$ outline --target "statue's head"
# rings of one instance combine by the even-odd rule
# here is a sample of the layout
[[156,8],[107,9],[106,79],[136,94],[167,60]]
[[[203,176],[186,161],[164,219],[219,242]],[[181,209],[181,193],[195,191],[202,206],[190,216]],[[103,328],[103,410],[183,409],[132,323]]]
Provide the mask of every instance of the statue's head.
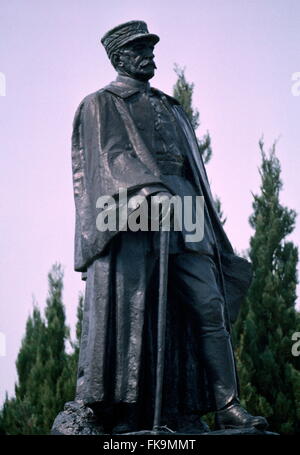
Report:
[[153,52],[155,44],[159,41],[159,36],[149,33],[146,23],[142,21],[130,21],[116,27],[105,34],[101,40],[112,63],[117,72],[122,75],[126,75],[142,81],[147,81],[153,77],[156,66],[154,60],[154,56]]

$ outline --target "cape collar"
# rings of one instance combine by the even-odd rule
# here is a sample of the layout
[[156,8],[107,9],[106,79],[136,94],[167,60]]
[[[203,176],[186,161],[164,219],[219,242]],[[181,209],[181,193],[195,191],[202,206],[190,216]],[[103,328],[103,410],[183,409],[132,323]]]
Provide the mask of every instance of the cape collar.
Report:
[[150,90],[150,83],[147,81],[140,81],[127,76],[122,75],[118,75],[116,81],[116,82],[126,86],[129,88],[136,89],[140,91],[146,91]]
[[116,80],[112,82],[107,86],[104,89],[114,94],[123,98],[126,98],[138,92],[150,92],[151,90],[149,82],[145,82],[134,79],[126,76],[118,75]]
[[107,91],[124,99],[125,99],[139,92],[148,92],[150,95],[153,94],[160,97],[166,97],[171,104],[179,105],[179,102],[174,98],[164,93],[157,89],[150,86],[149,82],[145,82],[139,81],[129,77],[125,76],[118,75],[117,79],[106,86],[103,90]]

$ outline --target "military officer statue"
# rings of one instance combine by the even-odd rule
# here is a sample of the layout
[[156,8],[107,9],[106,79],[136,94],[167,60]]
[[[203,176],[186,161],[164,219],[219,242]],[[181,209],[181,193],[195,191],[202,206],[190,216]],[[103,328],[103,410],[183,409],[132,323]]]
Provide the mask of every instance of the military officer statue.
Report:
[[238,381],[230,333],[232,323],[236,317],[239,303],[247,291],[251,277],[250,263],[235,255],[217,214],[195,135],[187,116],[178,102],[173,98],[150,86],[149,81],[155,73],[154,48],[160,37],[148,32],[147,25],[141,21],[132,21],[120,25],[106,33],[101,40],[111,62],[118,74],[114,82],[83,99],[75,115],[72,143],[73,176],[76,211],[75,255],[75,269],[86,276],[86,288],[76,396],[87,408],[92,409],[105,432],[114,433],[131,432],[151,427],[153,422],[157,341],[157,323],[159,232],[148,230],[127,230],[118,225],[116,229],[98,230],[97,219],[99,212],[98,197],[105,196],[112,198],[120,205],[120,189],[126,190],[129,201],[136,196],[143,196],[149,201],[154,195],[191,197],[193,210],[196,214],[196,196],[204,197],[203,223],[205,233],[200,240],[193,237],[187,240],[187,227],[170,232],[166,326],[165,365],[163,381],[162,423],[177,432],[207,432],[207,427],[200,418],[209,411],[215,411],[217,429],[254,427],[262,430],[268,425],[264,417],[250,415],[240,404]]

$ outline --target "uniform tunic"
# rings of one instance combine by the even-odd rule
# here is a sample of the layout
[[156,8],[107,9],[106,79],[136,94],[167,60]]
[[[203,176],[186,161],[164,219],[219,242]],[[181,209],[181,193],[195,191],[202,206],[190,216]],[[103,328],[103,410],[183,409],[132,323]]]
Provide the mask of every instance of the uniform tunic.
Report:
[[[184,213],[185,202],[184,196],[192,196],[193,224],[196,220],[196,196],[202,196],[203,193],[196,190],[194,184],[191,170],[188,162],[186,148],[188,145],[186,141],[177,125],[176,119],[168,107],[168,104],[159,96],[155,90],[151,89],[149,83],[145,83],[123,76],[118,76],[117,81],[130,87],[139,88],[139,91],[133,98],[131,106],[133,110],[140,112],[150,112],[147,125],[138,124],[141,133],[147,129],[152,131],[152,140],[149,148],[155,156],[156,161],[161,172],[161,180],[174,195],[180,196]],[[186,241],[186,235],[194,233],[186,230],[183,217],[182,220],[182,231],[171,231],[169,252],[171,254],[178,253],[188,250],[196,251],[200,254],[207,254],[213,256],[215,251],[214,246],[215,244],[210,217],[204,200],[204,234],[202,240],[196,242]],[[153,249],[159,250],[159,233],[153,234]]]

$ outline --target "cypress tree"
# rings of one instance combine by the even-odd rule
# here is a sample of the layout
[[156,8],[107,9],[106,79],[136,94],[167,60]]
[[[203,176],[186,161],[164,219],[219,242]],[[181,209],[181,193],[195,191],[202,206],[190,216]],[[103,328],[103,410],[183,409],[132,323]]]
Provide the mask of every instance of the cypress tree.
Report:
[[26,325],[26,332],[21,345],[16,364],[18,377],[18,383],[15,387],[15,397],[9,399],[7,394],[1,413],[0,420],[0,427],[2,432],[8,434],[34,434],[38,431],[39,423],[37,404],[39,401],[39,390],[34,382],[32,378],[33,371],[37,361],[38,356],[38,352],[42,350],[44,343],[45,332],[46,328],[41,316],[40,311],[36,305],[34,305],[33,314],[28,319]]
[[49,295],[47,299],[45,314],[47,327],[45,340],[46,342],[46,350],[37,363],[37,371],[42,382],[41,391],[44,395],[42,402],[43,428],[44,433],[49,431],[49,423],[54,419],[56,415],[62,408],[64,404],[68,384],[64,380],[64,372],[67,362],[67,355],[65,351],[65,343],[69,336],[69,329],[66,325],[65,316],[65,311],[62,299],[63,283],[63,272],[60,265],[55,264],[48,276],[49,290]]
[[[173,88],[173,95],[175,99],[179,102],[185,111],[195,131],[200,125],[200,115],[198,109],[193,107],[193,103],[192,100],[194,88],[194,83],[190,83],[186,80],[185,73],[185,68],[180,68],[176,63],[174,69],[174,70],[177,75],[177,80]],[[208,163],[212,156],[211,141],[208,131],[201,139],[198,139],[199,150],[202,155],[203,160],[205,164]]]
[[79,356],[79,352],[81,336],[82,324],[83,310],[84,296],[80,292],[78,301],[77,312],[77,320],[75,330],[75,341],[70,341],[72,352],[67,356],[67,360],[65,369],[62,376],[62,381],[64,381],[66,390],[64,397],[65,398],[65,402],[74,400],[76,390],[77,374]]
[[296,295],[298,252],[296,246],[286,238],[294,229],[296,216],[295,212],[282,205],[279,198],[282,187],[280,163],[275,153],[275,143],[267,156],[264,150],[264,143],[260,141],[262,161],[260,172],[261,179],[260,194],[254,195],[253,212],[249,219],[250,225],[255,230],[250,242],[249,256],[253,266],[253,280],[235,330],[238,347],[236,351],[242,394],[242,402],[251,413],[263,415],[267,417],[273,430],[283,433],[294,433],[299,431],[300,411],[300,379],[299,358],[291,355],[292,335],[297,329],[298,314],[295,309]]
[[48,434],[56,414],[62,409],[65,401],[72,399],[67,375],[68,369],[68,356],[65,351],[65,342],[69,335],[69,330],[65,323],[65,313],[62,300],[63,280],[63,272],[60,265],[55,264],[48,275],[49,289],[45,312],[45,319],[43,319],[38,308],[34,306],[33,315],[29,317],[26,326],[26,330],[16,362],[18,382],[15,388],[15,397],[10,399],[6,398],[0,417],[0,425],[2,432],[9,434]]

